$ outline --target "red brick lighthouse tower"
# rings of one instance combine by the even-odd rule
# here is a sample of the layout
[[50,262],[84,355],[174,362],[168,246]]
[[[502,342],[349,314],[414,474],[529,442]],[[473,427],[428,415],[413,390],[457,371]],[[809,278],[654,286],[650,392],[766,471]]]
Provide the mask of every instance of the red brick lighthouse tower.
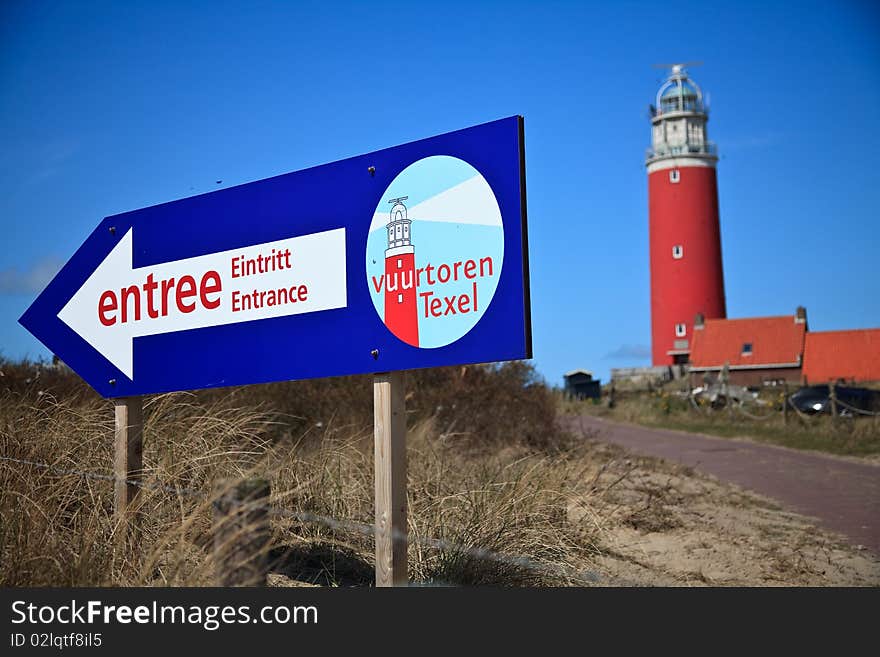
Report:
[[407,210],[403,202],[409,197],[399,197],[388,202],[392,204],[387,231],[387,241],[388,247],[385,252],[385,324],[397,337],[413,346],[419,346],[418,328],[416,278],[414,248],[411,242],[411,221],[407,217]]
[[646,165],[648,177],[652,336],[652,359],[655,366],[688,363],[695,315],[700,312],[707,318],[724,318],[726,314],[721,251],[716,172],[717,155],[715,145],[707,139],[708,108],[704,103],[701,91],[681,65],[675,65],[657,94],[656,105],[652,107],[652,146],[647,153]]

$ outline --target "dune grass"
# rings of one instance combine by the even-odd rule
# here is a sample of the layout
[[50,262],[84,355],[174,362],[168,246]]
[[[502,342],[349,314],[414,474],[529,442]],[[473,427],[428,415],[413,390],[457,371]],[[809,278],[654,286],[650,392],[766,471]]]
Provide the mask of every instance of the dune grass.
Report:
[[790,409],[786,419],[782,413],[782,392],[763,393],[762,404],[750,404],[740,407],[713,409],[706,405],[696,407],[678,393],[673,385],[651,392],[628,392],[616,395],[614,408],[608,408],[606,398],[602,403],[559,401],[561,411],[568,413],[589,413],[620,421],[729,438],[745,438],[792,448],[825,452],[830,454],[862,457],[880,455],[880,417],[859,416],[855,417],[806,416]]
[[[372,583],[373,541],[368,532],[356,530],[373,524],[373,485],[371,391],[367,377],[154,396],[145,403],[144,488],[139,495],[134,532],[115,525],[112,510],[112,404],[96,396],[71,373],[34,364],[3,362],[0,367],[0,456],[48,465],[52,468],[0,460],[0,586],[154,585],[209,585],[215,582],[211,546],[212,496],[219,482],[258,477],[270,480],[272,507],[292,512],[272,515],[270,554],[274,571],[294,581],[331,585],[360,585]],[[520,363],[416,372],[408,375],[410,578],[415,583],[507,586],[582,583],[574,574],[592,568],[600,540],[601,499],[587,474],[599,466],[589,457],[587,445],[559,429],[553,395],[530,368]],[[488,558],[489,553],[528,559]],[[570,513],[573,504],[581,510],[574,521]],[[325,523],[314,519],[329,518],[342,524]]]

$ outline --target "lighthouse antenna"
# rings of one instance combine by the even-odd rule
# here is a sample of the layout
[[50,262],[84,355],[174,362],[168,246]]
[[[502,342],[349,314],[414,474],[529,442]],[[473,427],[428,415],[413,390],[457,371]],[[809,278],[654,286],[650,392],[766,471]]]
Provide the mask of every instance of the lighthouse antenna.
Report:
[[657,69],[674,69],[678,68],[679,70],[703,65],[703,61],[689,61],[687,62],[663,63],[658,63],[652,64],[652,68]]
[[388,201],[389,204],[393,204],[400,203],[408,199],[408,196],[405,196],[393,199],[392,199]]

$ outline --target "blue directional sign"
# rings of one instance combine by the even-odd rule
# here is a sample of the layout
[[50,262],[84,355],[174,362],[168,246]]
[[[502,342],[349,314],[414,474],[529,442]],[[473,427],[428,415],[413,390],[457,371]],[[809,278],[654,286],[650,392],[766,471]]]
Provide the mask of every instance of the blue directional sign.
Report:
[[525,358],[531,357],[523,133],[522,117],[513,117],[309,169],[105,218],[20,319],[21,324],[106,398],[159,392]]

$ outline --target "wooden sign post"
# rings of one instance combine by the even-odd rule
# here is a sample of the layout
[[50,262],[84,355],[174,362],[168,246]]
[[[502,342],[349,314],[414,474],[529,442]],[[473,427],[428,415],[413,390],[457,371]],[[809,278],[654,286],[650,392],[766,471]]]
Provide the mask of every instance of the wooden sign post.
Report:
[[143,404],[142,397],[129,397],[115,399],[114,486],[114,515],[117,526],[127,522],[127,514],[140,490],[137,484],[142,478],[143,416]]
[[376,587],[407,586],[407,488],[406,425],[403,371],[375,374],[374,379],[375,501],[375,517]]

